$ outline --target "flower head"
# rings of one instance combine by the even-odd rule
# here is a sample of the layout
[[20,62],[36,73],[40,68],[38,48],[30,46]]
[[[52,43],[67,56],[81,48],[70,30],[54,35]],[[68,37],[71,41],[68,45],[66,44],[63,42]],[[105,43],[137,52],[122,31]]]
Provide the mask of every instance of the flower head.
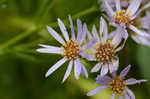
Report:
[[96,79],[96,83],[98,84],[102,84],[103,86],[98,87],[95,89],[91,91],[86,95],[91,96],[95,94],[96,94],[102,90],[106,88],[110,89],[112,93],[112,95],[111,99],[114,99],[115,95],[119,97],[119,99],[123,99],[121,98],[125,97],[125,99],[135,99],[135,95],[134,94],[128,87],[130,85],[132,85],[143,82],[145,82],[148,80],[137,80],[134,78],[130,78],[126,80],[125,81],[125,77],[129,71],[131,67],[130,65],[128,66],[123,70],[122,71],[119,76],[116,76],[116,72],[113,72],[112,74],[112,78],[111,78],[108,76],[101,76],[99,75]]
[[135,20],[137,23],[135,25],[140,28],[142,33],[141,34],[137,34],[137,33],[131,31],[131,33],[130,31],[131,37],[136,43],[148,46],[150,46],[150,35],[149,37],[150,33],[150,20],[149,22],[150,18],[150,12],[146,12],[146,16],[140,18],[136,18]]
[[[65,40],[53,29],[51,27],[47,26],[47,29],[51,35],[52,36],[60,43],[63,45],[61,47],[51,46],[41,44],[39,45],[45,48],[41,48],[37,49],[38,52],[45,53],[51,53],[60,54],[64,57],[60,60],[50,68],[46,74],[46,77],[50,75],[62,65],[68,60],[70,61],[66,72],[63,79],[63,82],[67,79],[70,74],[70,73],[72,69],[73,63],[74,65],[74,71],[76,79],[79,79],[79,77],[81,73],[86,77],[88,77],[88,73],[86,69],[82,63],[81,64],[80,58],[83,54],[87,54],[84,52],[83,52],[86,48],[90,47],[93,43],[90,43],[83,45],[83,42],[85,38],[86,34],[86,25],[85,23],[82,27],[82,23],[79,18],[78,20],[77,18],[77,24],[78,30],[77,37],[75,37],[75,35],[73,27],[73,23],[71,17],[69,16],[71,31],[71,37],[69,40],[69,36],[66,28],[63,22],[59,19],[58,18],[58,23],[61,31],[65,39]],[[94,40],[91,40],[91,42],[94,42]]]
[[120,32],[122,32],[119,28],[111,33],[108,34],[107,25],[104,19],[101,16],[100,27],[100,33],[98,34],[95,26],[93,26],[92,33],[92,35],[88,32],[87,31],[89,39],[90,40],[94,38],[98,41],[90,48],[91,53],[90,55],[92,56],[88,56],[87,59],[92,61],[96,61],[98,62],[91,71],[92,72],[98,72],[101,68],[101,74],[102,76],[108,73],[109,70],[110,72],[111,73],[117,70],[118,66],[119,59],[118,58],[116,55],[116,52],[120,51],[123,48],[124,44],[120,45],[121,40],[120,36],[122,35],[114,35],[114,33],[116,34],[120,34]]
[[134,25],[135,20],[134,22],[134,20],[138,17],[141,12],[147,8],[150,7],[150,3],[146,4],[145,6],[140,9],[139,8],[141,4],[142,0],[131,0],[128,7],[124,9],[125,8],[122,8],[121,4],[122,0],[115,0],[115,4],[116,8],[115,6],[116,9],[115,10],[111,7],[107,1],[108,0],[103,0],[106,7],[105,9],[107,9],[106,11],[108,14],[111,25],[117,27],[117,28],[121,28],[123,32],[121,38],[124,38],[126,40],[128,37],[128,33],[129,31],[127,30],[130,30],[136,33],[136,34],[141,36],[141,39],[143,35],[145,39],[145,37],[148,38],[150,37],[150,35],[142,30],[139,29],[135,26]]

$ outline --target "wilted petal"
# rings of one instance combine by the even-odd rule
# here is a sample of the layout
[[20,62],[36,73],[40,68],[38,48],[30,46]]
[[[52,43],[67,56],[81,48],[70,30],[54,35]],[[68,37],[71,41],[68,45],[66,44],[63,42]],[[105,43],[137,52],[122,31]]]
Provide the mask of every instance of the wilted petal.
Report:
[[68,41],[69,41],[69,38],[68,33],[65,26],[63,22],[58,18],[58,23],[61,31],[64,36],[65,40]]
[[62,44],[66,43],[64,41],[58,33],[50,27],[48,26],[47,25],[47,29],[51,35],[52,36],[60,43]]
[[107,74],[108,72],[108,64],[106,64],[102,66],[101,72],[101,76],[103,76]]
[[130,99],[130,98],[126,92],[124,96],[125,96],[125,99]]
[[108,87],[106,86],[101,86],[99,87],[98,87],[91,91],[87,93],[87,96],[91,96],[98,93],[99,92],[104,89]]
[[111,79],[110,77],[105,75],[105,76],[98,75],[96,79],[96,83],[99,84],[103,84],[105,85],[110,84],[108,83],[112,81],[112,77]]
[[129,71],[131,67],[131,65],[128,65],[126,68],[121,71],[120,76],[121,77],[125,77]]
[[62,83],[64,83],[64,82],[69,76],[72,69],[73,63],[72,59],[69,63],[68,67],[63,79]]
[[133,78],[131,78],[125,81],[126,83],[126,85],[133,85],[138,83],[147,82],[147,80],[137,80]]
[[131,98],[131,99],[135,99],[135,96],[133,92],[128,88],[126,88],[126,90]]
[[100,70],[101,66],[101,65],[102,64],[98,63],[92,68],[91,72],[98,72]]
[[140,6],[142,0],[132,0],[127,10],[127,13],[131,13],[130,14],[132,17],[136,12]]
[[74,63],[74,72],[76,79],[80,79],[79,78],[81,71],[81,66],[80,59],[79,58],[75,60]]
[[64,58],[60,60],[56,63],[56,64],[51,67],[46,74],[45,77],[48,77],[50,75],[56,70],[63,64],[68,60]]

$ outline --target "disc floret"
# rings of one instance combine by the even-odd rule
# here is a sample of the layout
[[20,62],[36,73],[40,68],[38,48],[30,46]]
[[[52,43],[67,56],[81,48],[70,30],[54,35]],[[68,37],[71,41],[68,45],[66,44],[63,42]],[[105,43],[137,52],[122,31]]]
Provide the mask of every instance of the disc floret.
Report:
[[131,23],[131,19],[130,12],[127,12],[126,14],[126,10],[120,10],[117,12],[116,10],[114,17],[115,23],[119,24],[123,23],[127,25]]
[[96,60],[102,63],[103,64],[110,62],[112,62],[114,58],[115,54],[115,50],[113,45],[111,43],[107,42],[108,43],[100,44],[102,43],[98,44],[98,46],[96,50],[95,56]]
[[79,57],[79,54],[80,48],[76,40],[70,40],[70,41],[64,44],[63,47],[64,51],[63,49],[64,53],[64,56],[68,59],[75,59]]
[[115,78],[110,82],[109,86],[113,93],[119,96],[124,94],[126,86],[125,81],[121,78],[117,77]]

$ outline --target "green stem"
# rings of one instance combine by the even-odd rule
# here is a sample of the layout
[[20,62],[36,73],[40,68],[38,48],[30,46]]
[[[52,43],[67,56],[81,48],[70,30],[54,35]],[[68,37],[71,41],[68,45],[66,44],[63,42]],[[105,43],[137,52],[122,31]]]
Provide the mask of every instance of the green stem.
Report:
[[0,47],[0,49],[8,48],[9,46],[14,44],[22,39],[27,36],[31,34],[36,31],[38,30],[35,28],[31,29],[27,30],[29,31],[24,32],[17,36],[13,38],[6,43],[2,44]]
[[36,15],[36,18],[37,20],[41,18],[40,17],[44,10],[48,2],[48,0],[43,0],[42,4],[38,11]]
[[42,16],[38,18],[39,21],[39,19],[41,20],[37,23],[42,23],[44,18],[46,17],[50,10],[50,8],[51,10],[54,5],[56,1],[57,0],[53,0],[50,4],[45,10],[44,12],[43,10],[43,14],[40,15]]
[[[34,27],[33,27],[25,32],[21,33],[17,36],[13,38],[7,42],[1,45],[0,48],[0,49],[4,49],[7,48],[12,45],[16,43],[26,37],[31,35],[31,34],[36,32],[36,31],[40,30],[44,27],[45,29],[46,26],[39,26],[41,27],[36,26]],[[93,12],[97,11],[98,10],[95,6],[93,7],[92,7],[88,9],[78,13],[72,16],[73,19],[75,19],[82,16],[86,15]],[[49,25],[49,26],[54,27],[58,26],[57,25],[57,22],[55,22],[50,24]],[[67,21],[67,19],[66,19],[62,21]]]

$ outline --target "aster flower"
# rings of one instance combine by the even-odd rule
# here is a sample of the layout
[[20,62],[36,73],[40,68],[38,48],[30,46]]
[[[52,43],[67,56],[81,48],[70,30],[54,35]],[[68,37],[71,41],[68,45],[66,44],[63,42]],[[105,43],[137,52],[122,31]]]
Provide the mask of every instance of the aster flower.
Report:
[[[127,7],[130,3],[132,0],[120,0],[120,3],[121,7]],[[114,9],[115,7],[115,0],[106,0],[110,6]],[[102,5],[100,5],[100,8],[104,9],[105,7],[106,6],[102,3]],[[99,0],[97,1],[101,2],[104,0]],[[107,10],[106,8],[105,10]]]
[[142,0],[132,0],[127,9],[122,9],[120,2],[120,0],[115,0],[116,10],[114,11],[112,7],[111,7],[107,1],[108,0],[103,0],[106,8],[108,10],[106,10],[108,14],[109,18],[110,24],[118,28],[119,27],[121,27],[123,32],[122,37],[122,38],[127,39],[128,37],[128,33],[127,29],[131,30],[137,34],[138,35],[146,37],[150,37],[150,35],[143,31],[135,27],[133,24],[134,21],[133,20],[138,17],[140,13],[147,8],[150,7],[150,3],[146,4],[143,8],[139,9],[139,8],[141,4]]
[[145,16],[139,19],[140,23],[139,21],[140,24],[139,24],[141,28],[145,29],[146,31],[150,33],[150,20],[149,22],[150,18],[150,12],[148,11],[147,11]]
[[[107,25],[104,19],[101,16],[100,27],[100,32],[98,35],[95,25],[93,25],[92,34],[92,35],[88,32],[87,31],[89,39],[90,40],[94,38],[98,41],[89,49],[91,53],[89,54],[91,55],[86,56],[87,59],[91,61],[96,61],[98,62],[91,71],[92,72],[98,72],[101,68],[101,74],[102,76],[108,73],[109,70],[110,72],[111,73],[117,70],[118,68],[119,60],[117,56],[116,57],[116,52],[120,51],[123,47],[124,45],[123,43],[120,47],[121,38],[119,36],[122,31],[118,27],[118,29],[109,34],[108,33]],[[115,34],[114,33],[119,35],[113,35],[111,34]]]
[[[134,22],[137,27],[141,28],[142,31],[145,32],[150,35],[150,20],[149,22],[150,18],[150,12],[146,12],[146,16],[139,18],[135,19],[135,21]],[[132,38],[135,42],[143,45],[150,46],[150,37],[148,36],[140,35],[133,32],[130,33]]]
[[[74,63],[74,72],[76,79],[79,79],[80,74],[83,74],[87,79],[88,77],[88,73],[86,69],[82,63],[81,64],[80,58],[83,51],[85,49],[91,46],[89,45],[93,43],[89,43],[85,45],[83,45],[83,41],[84,41],[86,35],[85,26],[86,26],[85,23],[82,27],[82,23],[79,18],[78,20],[77,18],[77,23],[78,33],[76,38],[75,35],[73,27],[73,23],[71,17],[69,16],[71,32],[71,38],[69,39],[68,33],[66,28],[63,22],[59,19],[58,20],[58,24],[63,35],[65,39],[65,40],[53,29],[51,27],[47,26],[47,30],[49,31],[50,35],[54,37],[62,46],[60,47],[46,45],[40,44],[40,46],[44,48],[40,48],[36,50],[39,52],[44,53],[52,53],[59,54],[63,56],[64,57],[60,60],[49,69],[45,76],[48,77],[50,75],[62,65],[68,60],[70,61],[66,72],[65,74],[62,82],[64,82],[68,77],[69,76],[72,69]],[[93,40],[90,41],[93,42]]]
[[111,78],[108,76],[98,76],[96,79],[96,83],[99,84],[104,85],[99,87],[98,87],[93,90],[89,92],[88,92],[87,96],[91,96],[95,94],[96,94],[102,90],[106,88],[110,89],[112,91],[112,95],[111,99],[116,99],[113,97],[117,96],[120,98],[118,99],[123,99],[124,96],[125,98],[126,99],[135,99],[135,95],[134,94],[128,87],[130,85],[132,85],[143,82],[145,82],[148,80],[137,80],[134,78],[130,78],[126,80],[125,81],[125,77],[129,71],[131,67],[130,65],[128,66],[121,72],[119,76],[116,76],[116,72],[113,72],[112,74],[112,78]]

